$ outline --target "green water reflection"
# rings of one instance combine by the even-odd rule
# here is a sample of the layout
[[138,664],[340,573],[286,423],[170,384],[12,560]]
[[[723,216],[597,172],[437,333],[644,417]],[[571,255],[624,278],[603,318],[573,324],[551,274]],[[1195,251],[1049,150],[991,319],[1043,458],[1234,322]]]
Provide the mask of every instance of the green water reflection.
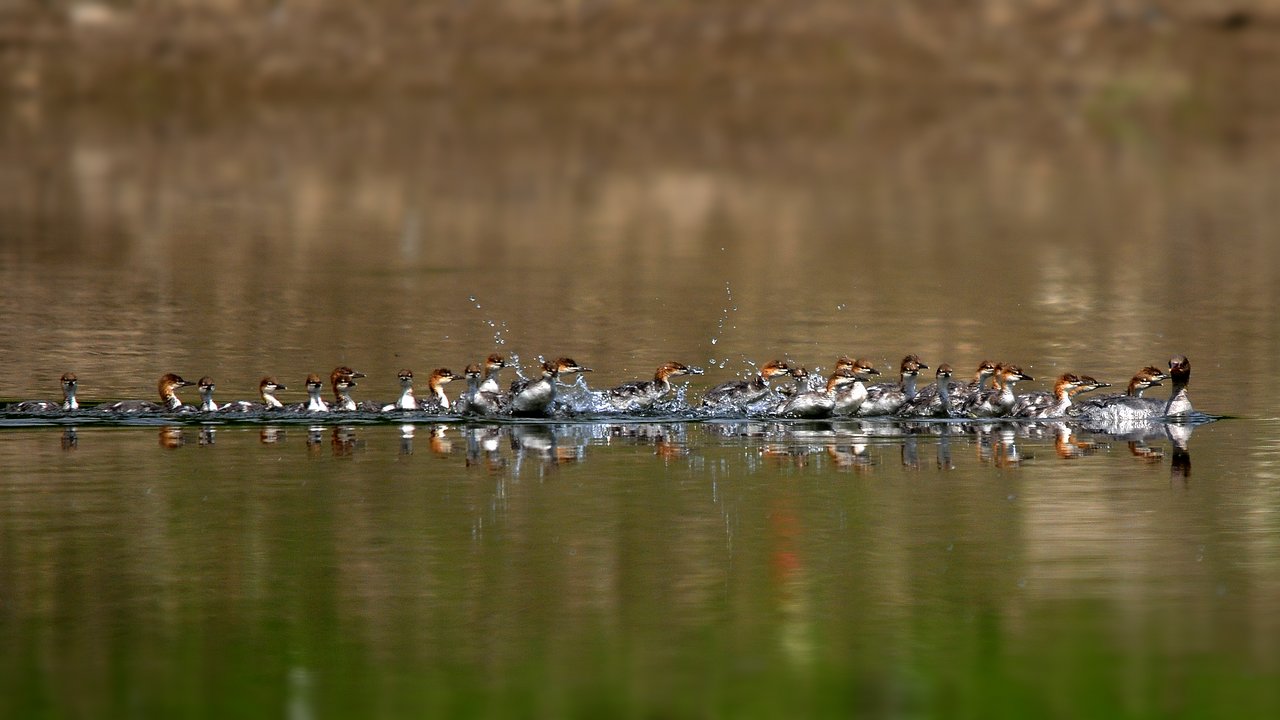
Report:
[[87,428],[10,430],[1,434],[0,633],[8,650],[0,661],[0,714],[7,717],[142,716],[749,716],[1272,716],[1280,707],[1276,490],[1255,468],[1274,462],[1272,448],[1241,455],[1237,431],[1220,423],[1197,429],[1188,445],[1196,470],[1188,477],[1171,471],[1171,442],[1155,437],[1137,454],[1123,441],[1098,438],[1088,453],[1069,455],[1052,434],[878,436],[856,426],[695,425],[474,427]]

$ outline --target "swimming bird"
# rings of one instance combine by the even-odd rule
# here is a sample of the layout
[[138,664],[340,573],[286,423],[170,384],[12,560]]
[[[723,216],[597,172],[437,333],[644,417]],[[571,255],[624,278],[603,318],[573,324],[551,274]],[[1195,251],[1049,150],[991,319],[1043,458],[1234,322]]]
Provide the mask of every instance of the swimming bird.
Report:
[[66,372],[59,378],[64,397],[63,401],[59,403],[53,401],[37,400],[30,400],[17,403],[12,409],[18,412],[29,413],[44,413],[58,411],[71,411],[79,408],[76,396],[78,379],[74,373]]
[[167,373],[158,380],[157,389],[161,400],[160,404],[142,400],[126,400],[99,406],[99,410],[115,414],[123,414],[146,413],[166,411],[175,411],[184,407],[181,401],[176,394],[177,389],[195,384],[173,373]]
[[357,385],[356,379],[366,377],[366,375],[347,366],[340,366],[331,371],[330,381],[334,396],[333,410],[348,411],[356,411],[358,407],[349,394],[349,389]]
[[264,376],[259,382],[258,391],[261,402],[257,402],[244,400],[231,402],[221,407],[221,412],[257,412],[275,409],[283,409],[283,404],[275,397],[274,393],[279,390],[286,390],[286,386],[282,385],[272,376]]
[[1052,392],[1040,391],[1030,392],[1019,397],[1008,414],[1014,417],[1047,419],[1063,417],[1071,405],[1071,397],[1074,391],[1086,385],[1080,377],[1072,373],[1063,373],[1056,380]]
[[[1171,392],[1169,398],[1165,400],[1127,395],[1112,401],[1084,407],[1076,420],[1088,428],[1105,429],[1109,427],[1167,419],[1183,419],[1191,415],[1193,410],[1187,390],[1191,372],[1190,362],[1184,355],[1177,355],[1170,359],[1168,377],[1171,381]],[[1144,381],[1131,382],[1131,387],[1144,384]],[[1147,381],[1148,387],[1160,383]]]
[[554,405],[557,381],[561,374],[577,372],[591,372],[591,369],[580,365],[570,358],[562,357],[553,362],[543,362],[541,377],[535,379],[513,383],[511,390],[509,407],[513,415],[543,417],[549,414]]
[[432,373],[427,383],[431,393],[431,399],[423,402],[424,410],[427,404],[432,404],[434,409],[442,412],[450,410],[451,404],[443,389],[444,385],[459,377],[446,368],[437,368]]
[[723,383],[712,388],[704,394],[702,404],[709,407],[732,408],[740,411],[765,397],[770,389],[769,382],[771,378],[791,373],[791,369],[785,361],[773,360],[761,367],[760,371],[748,380],[736,380]]
[[457,399],[454,410],[465,415],[493,416],[501,414],[504,408],[506,396],[499,392],[482,391],[482,372],[479,364],[473,363],[464,368],[464,376],[468,385],[467,390]]
[[631,412],[647,409],[671,391],[670,377],[704,373],[702,369],[671,361],[658,367],[652,380],[629,382],[605,391],[604,398],[611,408],[618,411]]
[[385,405],[381,409],[382,412],[388,412],[396,410],[416,410],[420,407],[414,395],[413,388],[413,372],[408,369],[401,369],[398,374],[398,378],[401,389],[401,395],[395,402]]
[[829,377],[824,389],[796,394],[785,402],[778,413],[781,417],[815,419],[830,417],[835,405],[836,394],[840,387],[856,382],[857,378],[853,372],[845,368],[837,368]]
[[896,383],[882,383],[868,387],[868,395],[856,414],[861,416],[891,415],[905,402],[915,396],[917,379],[920,370],[929,368],[914,354],[909,354],[900,362],[900,380]]
[[853,382],[841,384],[837,389],[832,414],[836,416],[846,416],[856,414],[868,398],[869,391],[864,383],[872,376],[882,374],[867,360],[862,358],[852,359],[847,356],[843,356],[837,360],[836,370],[845,370],[852,374],[854,378]]
[[952,397],[952,384],[953,368],[947,363],[941,363],[935,371],[935,383],[922,389],[911,399],[905,402],[895,413],[895,417],[914,418],[943,418],[952,417],[955,412]]
[[998,417],[1008,415],[1016,403],[1014,388],[1016,383],[1025,380],[1034,380],[1034,378],[1024,373],[1018,365],[999,363],[993,376],[995,387],[978,393],[967,398],[966,403],[961,409],[962,412],[973,417]]
[[1146,407],[1146,400],[1143,396],[1143,392],[1152,387],[1161,386],[1163,381],[1170,377],[1167,373],[1153,366],[1146,366],[1138,371],[1130,380],[1124,393],[1106,395],[1093,398],[1081,403],[1073,405],[1068,411],[1071,416],[1087,419],[1095,416],[1100,419],[1111,417],[1117,419],[1128,414],[1125,406]]
[[216,388],[214,380],[209,376],[203,376],[197,383],[198,390],[201,396],[201,402],[199,409],[203,412],[215,412],[220,408],[213,399],[213,394]]
[[508,366],[505,359],[501,354],[493,353],[488,356],[485,361],[485,373],[484,378],[479,387],[480,392],[496,394],[501,394],[501,389],[498,380],[499,374],[502,369]]

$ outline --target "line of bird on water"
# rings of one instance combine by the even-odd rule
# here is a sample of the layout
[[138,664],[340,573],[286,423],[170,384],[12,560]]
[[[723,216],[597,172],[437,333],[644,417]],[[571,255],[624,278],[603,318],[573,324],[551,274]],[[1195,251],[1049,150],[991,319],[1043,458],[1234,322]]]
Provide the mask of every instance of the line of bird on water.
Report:
[[[1074,402],[1079,394],[1111,386],[1086,375],[1065,373],[1056,378],[1052,390],[1015,394],[1016,384],[1034,379],[1016,365],[983,360],[969,381],[953,379],[953,368],[945,362],[935,369],[936,382],[917,390],[918,376],[929,367],[912,353],[900,363],[898,381],[867,385],[880,372],[867,360],[841,356],[824,382],[815,382],[805,368],[779,359],[764,364],[753,376],[716,385],[705,392],[699,406],[709,416],[763,416],[811,419],[835,417],[958,418],[1074,418],[1097,425],[1191,416],[1192,408],[1187,392],[1191,363],[1181,354],[1169,360],[1167,372],[1150,365],[1135,373],[1125,392]],[[429,397],[420,401],[415,395],[411,370],[399,371],[400,396],[392,403],[356,402],[350,391],[365,374],[343,365],[330,372],[331,403],[322,398],[324,383],[315,372],[306,377],[307,402],[285,405],[275,394],[288,388],[269,375],[259,382],[259,401],[239,401],[220,405],[214,400],[215,382],[207,376],[194,383],[170,372],[158,380],[159,403],[139,399],[102,403],[91,410],[118,416],[148,413],[198,412],[239,413],[290,411],[305,413],[421,411],[483,417],[552,417],[567,410],[557,403],[557,389],[563,376],[593,372],[567,356],[542,363],[538,377],[520,377],[503,392],[499,384],[499,373],[512,365],[500,354],[490,354],[483,363],[468,364],[462,376],[468,389],[451,402],[443,386],[461,377],[446,368],[435,369],[428,378]],[[593,394],[588,406],[569,409],[580,414],[636,414],[650,410],[672,392],[671,378],[702,374],[704,370],[672,361],[658,367],[652,379],[630,382]],[[8,413],[37,414],[79,411],[76,375],[68,372],[61,377],[64,401],[24,401],[8,406]],[[1173,388],[1167,400],[1142,397],[1144,391],[1169,379]],[[198,406],[183,405],[176,391],[195,384],[202,399]],[[771,387],[770,380],[788,375],[794,382]]]

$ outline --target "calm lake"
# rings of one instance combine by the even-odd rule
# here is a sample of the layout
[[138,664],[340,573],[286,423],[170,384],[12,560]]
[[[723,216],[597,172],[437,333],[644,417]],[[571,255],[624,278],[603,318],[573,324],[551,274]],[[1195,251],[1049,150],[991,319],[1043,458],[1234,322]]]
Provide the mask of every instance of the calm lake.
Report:
[[1129,717],[1280,716],[1280,419],[1274,358],[1280,355],[1280,139],[1267,122],[994,99],[931,104],[800,97],[715,104],[444,102],[355,109],[255,109],[202,118],[13,111],[0,122],[0,401],[57,398],[61,373],[76,372],[82,402],[152,398],[161,373],[215,377],[220,400],[251,399],[263,374],[281,378],[286,403],[304,400],[303,377],[344,363],[365,371],[356,399],[394,400],[399,369],[461,368],[493,351],[516,356],[527,373],[539,358],[569,355],[592,368],[593,389],[649,376],[668,359],[708,368],[685,388],[690,399],[775,357],[826,370],[840,354],[868,357],[889,377],[908,351],[967,377],[983,358],[1019,363],[1044,390],[1060,372],[1083,372],[1122,387],[1137,369],[1186,353],[1196,368],[1189,391],[1197,409],[1227,418],[1131,441],[1045,424],[721,421],[604,423],[139,423],[15,421],[0,425],[0,710],[2,717],[798,717],[802,716]]

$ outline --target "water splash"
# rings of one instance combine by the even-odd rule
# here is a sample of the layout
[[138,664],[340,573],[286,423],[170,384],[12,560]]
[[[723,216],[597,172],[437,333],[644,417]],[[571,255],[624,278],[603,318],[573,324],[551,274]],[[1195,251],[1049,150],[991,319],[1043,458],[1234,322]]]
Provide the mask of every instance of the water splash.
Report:
[[[505,320],[487,318],[483,318],[482,321],[488,327],[493,330],[493,339],[496,346],[503,346],[506,344],[506,335],[509,331],[508,326]],[[468,300],[476,310],[480,310],[483,306],[476,294],[470,294]]]
[[721,314],[717,321],[716,329],[710,340],[711,345],[715,346],[724,335],[727,327],[731,330],[736,329],[736,324],[731,322],[732,314],[737,312],[738,306],[734,303],[732,287],[730,283],[726,282],[725,287],[726,299],[725,304],[721,309]]

